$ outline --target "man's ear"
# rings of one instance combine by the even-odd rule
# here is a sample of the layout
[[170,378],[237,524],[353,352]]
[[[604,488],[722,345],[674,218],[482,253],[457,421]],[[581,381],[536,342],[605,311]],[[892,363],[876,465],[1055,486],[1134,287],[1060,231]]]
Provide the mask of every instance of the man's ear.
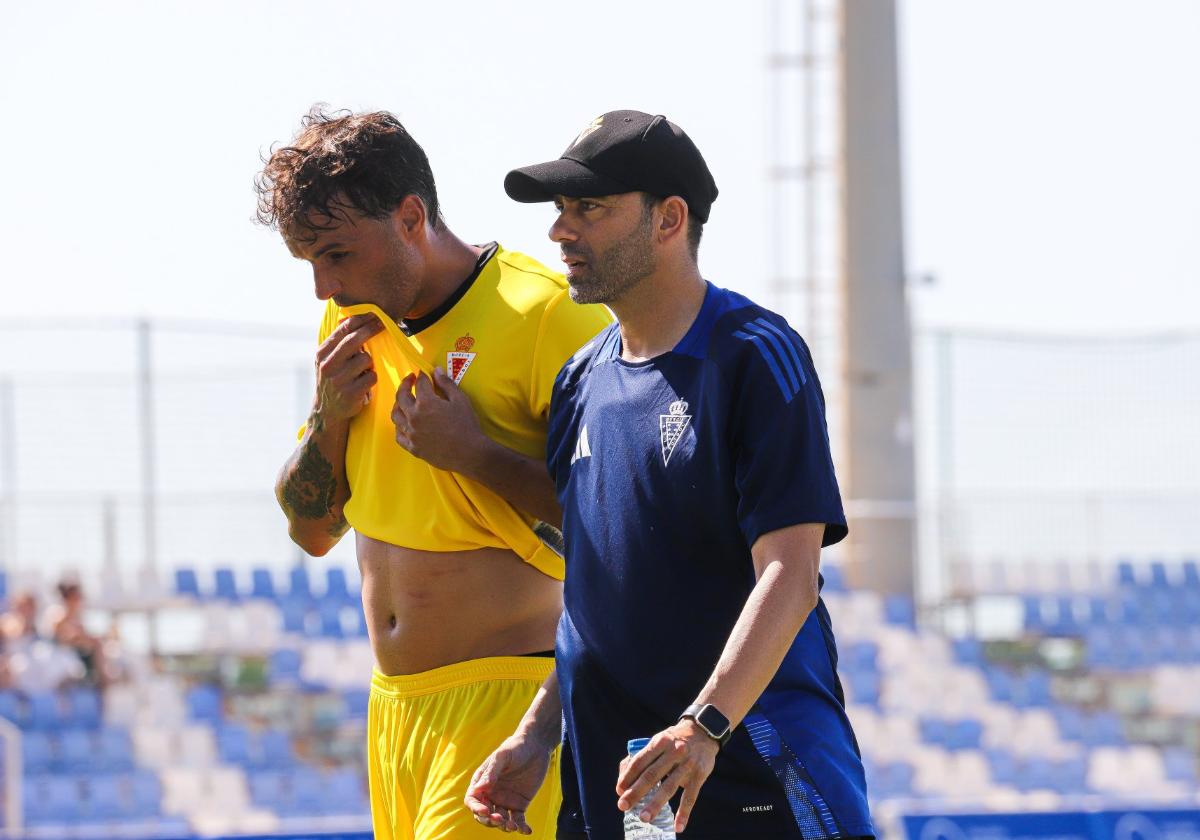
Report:
[[685,200],[678,196],[671,196],[660,200],[656,209],[656,214],[658,221],[655,231],[657,237],[660,242],[666,243],[677,238],[686,239],[689,211]]
[[408,240],[424,239],[427,219],[427,211],[423,200],[414,194],[409,194],[403,198],[401,202],[390,214],[390,219],[397,234]]

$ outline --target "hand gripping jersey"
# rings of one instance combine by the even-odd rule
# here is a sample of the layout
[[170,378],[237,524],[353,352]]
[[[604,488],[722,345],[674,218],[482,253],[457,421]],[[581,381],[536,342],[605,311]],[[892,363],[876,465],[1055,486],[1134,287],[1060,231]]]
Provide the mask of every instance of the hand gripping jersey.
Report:
[[[613,788],[628,738],[652,736],[674,722],[705,685],[756,580],[750,549],[764,533],[802,523],[826,523],[824,544],[836,543],[847,531],[826,434],[823,397],[806,345],[782,318],[735,294],[709,285],[698,318],[674,350],[640,364],[623,361],[619,328],[614,324],[575,355],[559,375],[551,408],[548,457],[564,512],[567,574],[555,655],[565,722],[560,828],[598,840],[621,839],[621,817]],[[687,838],[845,838],[874,834],[868,812],[863,768],[836,673],[836,649],[828,611],[820,601],[799,632],[778,671],[717,758],[687,826]]]
[[445,369],[469,397],[483,431],[494,440],[528,457],[544,456],[547,415],[553,380],[564,361],[612,320],[603,306],[579,306],[570,300],[565,280],[529,257],[494,246],[486,250],[477,271],[442,308],[402,327],[372,304],[341,308],[329,301],[321,327],[322,342],[343,318],[370,311],[382,320],[386,330],[368,340],[364,348],[371,355],[378,378],[369,404],[352,420],[346,454],[346,472],[352,494],[344,510],[348,523],[362,534],[400,546],[429,551],[458,551],[489,547],[507,548],[550,577],[563,578],[562,559],[533,533],[534,520],[485,487],[462,476],[432,467],[397,445],[391,415],[400,381],[412,371],[430,374],[436,366]]

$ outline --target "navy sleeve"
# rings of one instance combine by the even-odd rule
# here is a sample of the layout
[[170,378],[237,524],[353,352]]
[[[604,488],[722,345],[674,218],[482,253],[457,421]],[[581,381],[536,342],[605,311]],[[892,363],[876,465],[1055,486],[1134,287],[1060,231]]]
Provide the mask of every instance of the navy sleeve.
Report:
[[738,502],[737,517],[748,544],[752,546],[763,534],[796,524],[826,523],[823,546],[839,542],[848,532],[830,451],[822,392],[806,345],[781,317],[764,314],[743,321],[732,330],[735,377],[732,384],[734,402],[730,428]]
[[568,445],[565,429],[569,421],[570,407],[563,404],[569,401],[569,395],[564,394],[563,381],[566,367],[558,375],[553,386],[548,415],[546,447],[546,459],[548,471],[556,486],[556,494],[561,502],[566,483],[570,472],[561,468],[569,465],[570,453],[565,450]]

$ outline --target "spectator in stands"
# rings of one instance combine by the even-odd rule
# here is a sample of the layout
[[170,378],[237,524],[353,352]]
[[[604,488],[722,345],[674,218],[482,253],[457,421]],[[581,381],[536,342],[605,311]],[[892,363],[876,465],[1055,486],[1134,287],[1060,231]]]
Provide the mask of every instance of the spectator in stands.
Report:
[[49,621],[53,638],[58,644],[74,651],[85,668],[85,680],[101,686],[105,680],[103,639],[90,633],[83,624],[84,599],[81,585],[76,580],[64,579],[58,586],[61,604],[52,609]]
[[22,590],[13,597],[10,610],[0,617],[0,640],[6,653],[27,649],[39,636],[37,625],[37,598],[31,590]]
[[[9,611],[0,616],[0,646],[3,652],[0,664],[0,684],[28,693],[55,689],[67,682],[83,678],[87,672],[74,649],[61,646],[39,630],[37,597],[32,591],[23,590],[13,597]],[[50,621],[43,621],[40,626],[50,626]]]

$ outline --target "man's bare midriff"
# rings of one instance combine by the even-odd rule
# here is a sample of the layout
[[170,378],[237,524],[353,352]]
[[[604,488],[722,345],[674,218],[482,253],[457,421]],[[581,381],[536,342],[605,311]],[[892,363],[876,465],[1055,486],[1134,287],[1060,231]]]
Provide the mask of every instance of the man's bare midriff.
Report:
[[551,650],[562,603],[562,584],[536,570],[507,549],[486,548],[456,552],[430,552],[401,547],[358,534],[356,545],[362,576],[362,599],[372,648],[380,671],[387,675],[412,674],[458,662],[490,656],[519,655]]

